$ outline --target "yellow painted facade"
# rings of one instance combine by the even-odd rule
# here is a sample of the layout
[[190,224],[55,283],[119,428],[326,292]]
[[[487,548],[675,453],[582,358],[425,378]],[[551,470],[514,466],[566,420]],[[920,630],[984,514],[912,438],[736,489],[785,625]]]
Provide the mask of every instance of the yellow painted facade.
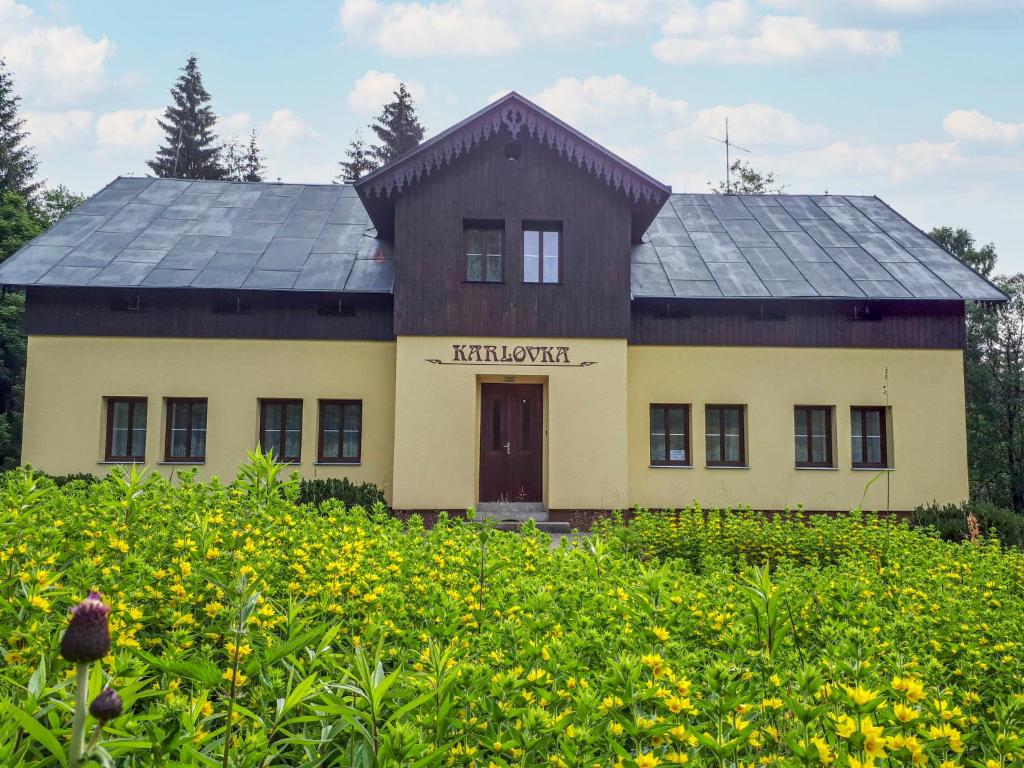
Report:
[[[22,461],[52,473],[104,473],[105,397],[133,396],[148,397],[146,459],[149,466],[168,476],[181,466],[159,462],[164,458],[165,398],[208,397],[207,461],[200,469],[200,477],[234,478],[247,453],[258,444],[259,398],[303,398],[302,461],[295,467],[306,477],[348,477],[354,482],[372,481],[390,492],[394,434],[395,342],[313,341],[29,336]],[[362,462],[358,465],[317,465],[317,399],[361,399],[363,403]]]
[[[863,503],[865,508],[905,510],[929,501],[956,502],[967,497],[966,445],[962,353],[955,350],[909,350],[629,346],[624,339],[486,339],[402,336],[393,342],[62,337],[33,335],[29,340],[23,461],[55,474],[104,472],[104,397],[148,397],[146,462],[166,475],[179,467],[162,462],[166,397],[208,397],[207,459],[199,474],[231,478],[257,440],[260,398],[300,398],[304,401],[301,473],[309,477],[348,477],[354,482],[371,481],[384,488],[394,508],[463,510],[479,501],[480,387],[484,381],[544,384],[543,488],[548,509],[612,509],[630,506],[675,507],[696,500],[706,506],[746,504],[766,510],[802,505],[813,510],[845,510]],[[360,465],[317,465],[317,399],[360,399],[363,403],[362,459]],[[652,402],[690,404],[693,468],[649,466],[649,406]],[[704,464],[704,405],[713,403],[745,405],[747,468],[709,469]],[[890,406],[890,472],[858,471],[850,467],[850,406]],[[794,467],[793,408],[796,404],[833,406],[835,469],[798,469]],[[567,362],[538,365],[461,357],[452,346],[505,344],[567,346]]]

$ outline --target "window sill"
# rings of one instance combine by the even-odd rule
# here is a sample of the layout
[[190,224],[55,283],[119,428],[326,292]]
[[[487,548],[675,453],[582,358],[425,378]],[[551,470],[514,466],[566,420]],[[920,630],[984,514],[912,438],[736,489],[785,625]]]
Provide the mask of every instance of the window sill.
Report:
[[205,465],[206,461],[204,460],[163,460],[156,463],[160,465],[189,466],[200,466]]
[[566,284],[562,281],[552,282],[530,281],[527,281],[523,280],[521,285],[528,286],[562,286]]
[[97,465],[126,465],[130,464],[137,465],[143,465],[146,463],[144,458],[137,459],[126,459],[120,460],[116,459],[106,460],[101,460],[97,461]]
[[751,469],[751,465],[705,465],[705,469],[714,470],[747,470]]
[[336,467],[355,466],[359,466],[363,463],[360,461],[316,461],[313,466]]
[[851,470],[857,472],[891,472],[895,471],[895,467],[851,467]]
[[692,464],[649,464],[649,469],[692,469],[694,468]]
[[800,471],[838,471],[838,467],[834,466],[807,466],[795,465],[794,469]]
[[482,280],[478,281],[464,279],[460,282],[467,285],[485,285],[496,286],[505,284],[505,280],[497,281],[486,281]]

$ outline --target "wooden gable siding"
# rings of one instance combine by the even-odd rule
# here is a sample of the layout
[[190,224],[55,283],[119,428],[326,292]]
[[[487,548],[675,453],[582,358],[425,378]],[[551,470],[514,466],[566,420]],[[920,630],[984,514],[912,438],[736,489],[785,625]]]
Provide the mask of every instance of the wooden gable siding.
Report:
[[933,301],[871,302],[868,316],[880,319],[864,320],[864,302],[823,301],[781,301],[765,302],[731,300],[682,303],[638,299],[633,305],[630,344],[718,346],[785,346],[808,347],[958,349],[966,346],[964,302]]
[[[388,295],[369,295],[163,289],[136,290],[122,289],[100,289],[30,288],[27,295],[25,323],[28,334],[54,335],[209,338],[390,340],[394,338],[392,318],[392,297]],[[326,314],[327,304],[335,308],[340,300],[346,314]],[[142,302],[142,311],[127,311],[122,308],[138,299]],[[226,311],[240,302],[243,312]]]
[[[395,328],[396,334],[579,337],[626,337],[629,332],[629,260],[631,215],[625,196],[527,137],[520,140],[523,155],[516,161],[505,157],[506,137],[498,136],[398,194],[395,212]],[[505,221],[504,282],[499,284],[466,283],[462,223],[468,219]],[[561,284],[524,284],[522,278],[522,221],[562,221]]]

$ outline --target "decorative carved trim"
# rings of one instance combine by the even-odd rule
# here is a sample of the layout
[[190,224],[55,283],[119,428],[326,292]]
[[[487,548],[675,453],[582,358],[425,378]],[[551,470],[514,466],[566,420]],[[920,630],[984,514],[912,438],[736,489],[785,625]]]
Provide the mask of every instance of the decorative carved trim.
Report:
[[409,157],[365,180],[362,185],[370,195],[389,197],[451,163],[454,159],[470,152],[486,140],[503,132],[514,140],[524,133],[533,139],[553,149],[566,159],[622,192],[634,202],[656,203],[668,199],[666,191],[563,124],[517,100],[510,100],[497,109],[488,111],[455,128],[412,153]]

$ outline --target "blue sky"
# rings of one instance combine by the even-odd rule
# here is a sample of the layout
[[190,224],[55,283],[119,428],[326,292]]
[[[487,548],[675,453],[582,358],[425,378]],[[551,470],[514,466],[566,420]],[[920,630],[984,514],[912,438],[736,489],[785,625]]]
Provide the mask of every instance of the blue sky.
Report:
[[722,178],[723,150],[706,136],[719,134],[728,115],[733,140],[751,149],[753,166],[775,171],[790,192],[877,194],[924,228],[946,224],[966,227],[999,249],[1001,271],[1024,271],[1024,0],[352,0],[281,2],[71,0],[59,3],[0,0],[0,51],[14,75],[46,179],[89,194],[118,174],[142,174],[161,137],[154,121],[188,52],[196,52],[225,137],[255,128],[268,156],[270,177],[289,181],[328,182],[353,132],[370,121],[398,79],[410,84],[429,134],[443,129],[510,89],[518,90],[679,191],[701,191]]

